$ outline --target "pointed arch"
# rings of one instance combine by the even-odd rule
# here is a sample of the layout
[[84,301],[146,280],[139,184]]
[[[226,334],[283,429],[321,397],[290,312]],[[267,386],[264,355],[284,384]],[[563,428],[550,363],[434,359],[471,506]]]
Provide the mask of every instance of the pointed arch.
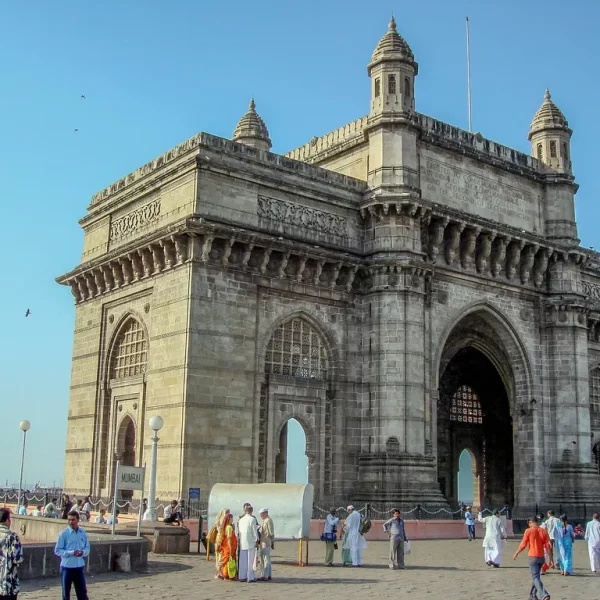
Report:
[[115,452],[120,458],[124,466],[135,466],[136,462],[136,442],[137,436],[135,420],[130,414],[126,413],[120,422],[117,429],[116,444]]
[[275,322],[268,330],[262,358],[262,372],[268,375],[278,375],[303,379],[331,380],[335,363],[331,341],[321,324],[306,313],[302,311],[284,317]]
[[[487,301],[473,303],[457,313],[445,328],[436,351],[432,373],[433,379],[433,389],[438,389],[440,378],[449,362],[458,351],[468,346],[475,348],[487,357],[497,369],[508,391],[511,410],[515,407],[517,393],[522,398],[530,398],[533,391],[533,385],[531,363],[526,349],[512,323],[494,306]],[[480,333],[474,328],[472,332],[458,336],[453,335],[459,326],[469,320],[478,320],[486,325],[489,331],[488,335]]]

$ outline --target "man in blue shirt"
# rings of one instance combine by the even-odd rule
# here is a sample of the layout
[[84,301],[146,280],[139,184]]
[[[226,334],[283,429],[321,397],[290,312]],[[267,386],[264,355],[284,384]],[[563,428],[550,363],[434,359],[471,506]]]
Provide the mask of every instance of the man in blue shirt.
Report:
[[70,600],[71,585],[75,586],[77,600],[88,600],[84,570],[85,564],[85,558],[89,555],[90,547],[85,531],[79,527],[79,515],[77,511],[70,511],[67,518],[69,526],[60,533],[55,548],[55,554],[62,559],[60,567],[62,591],[62,600]]
[[468,540],[471,541],[475,538],[475,519],[471,511],[471,507],[467,505],[464,515],[466,526],[467,528]]

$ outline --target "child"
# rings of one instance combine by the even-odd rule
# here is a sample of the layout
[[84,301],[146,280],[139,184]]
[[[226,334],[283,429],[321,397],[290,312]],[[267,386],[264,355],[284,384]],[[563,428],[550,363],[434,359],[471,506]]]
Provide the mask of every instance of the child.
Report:
[[575,539],[579,540],[583,540],[585,532],[581,524],[577,523],[574,529]]
[[96,517],[95,522],[97,524],[106,524],[107,522],[105,517],[106,511],[105,509],[101,509],[99,515]]

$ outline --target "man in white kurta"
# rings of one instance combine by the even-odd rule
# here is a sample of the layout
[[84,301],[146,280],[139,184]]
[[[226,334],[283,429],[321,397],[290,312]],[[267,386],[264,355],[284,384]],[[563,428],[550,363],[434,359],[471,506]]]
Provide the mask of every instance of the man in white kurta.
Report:
[[593,519],[587,525],[584,539],[587,541],[591,568],[592,572],[596,572],[600,571],[600,518],[598,513],[593,513]]
[[344,528],[348,533],[346,540],[342,548],[350,550],[353,568],[362,566],[362,553],[367,547],[366,541],[360,531],[361,521],[361,514],[355,510],[353,506],[351,505],[347,507],[348,513],[345,523]]
[[254,563],[256,556],[256,552],[259,540],[257,519],[253,515],[253,509],[251,505],[245,508],[245,515],[238,521],[240,554],[239,559],[239,580],[244,581],[251,582],[255,581]]
[[497,509],[492,516],[483,518],[482,513],[479,513],[478,518],[479,522],[483,523],[485,528],[485,535],[483,540],[484,556],[485,563],[489,566],[499,568],[504,544],[503,540],[507,537],[503,520],[500,517]]

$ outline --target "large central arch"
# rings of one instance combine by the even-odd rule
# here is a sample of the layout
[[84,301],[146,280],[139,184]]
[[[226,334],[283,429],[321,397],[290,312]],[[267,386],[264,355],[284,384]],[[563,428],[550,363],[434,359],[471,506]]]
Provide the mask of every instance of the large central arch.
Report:
[[461,452],[466,448],[475,459],[476,471],[474,475],[479,484],[479,495],[473,502],[485,507],[532,503],[538,466],[534,464],[527,466],[519,448],[531,445],[537,434],[531,408],[535,403],[532,397],[531,370],[525,349],[511,323],[494,307],[486,303],[471,306],[456,315],[446,329],[437,352],[434,389],[438,389],[438,400],[435,408],[435,429],[433,437],[438,459],[438,477],[442,491],[451,504],[458,503],[457,484],[458,462]]

